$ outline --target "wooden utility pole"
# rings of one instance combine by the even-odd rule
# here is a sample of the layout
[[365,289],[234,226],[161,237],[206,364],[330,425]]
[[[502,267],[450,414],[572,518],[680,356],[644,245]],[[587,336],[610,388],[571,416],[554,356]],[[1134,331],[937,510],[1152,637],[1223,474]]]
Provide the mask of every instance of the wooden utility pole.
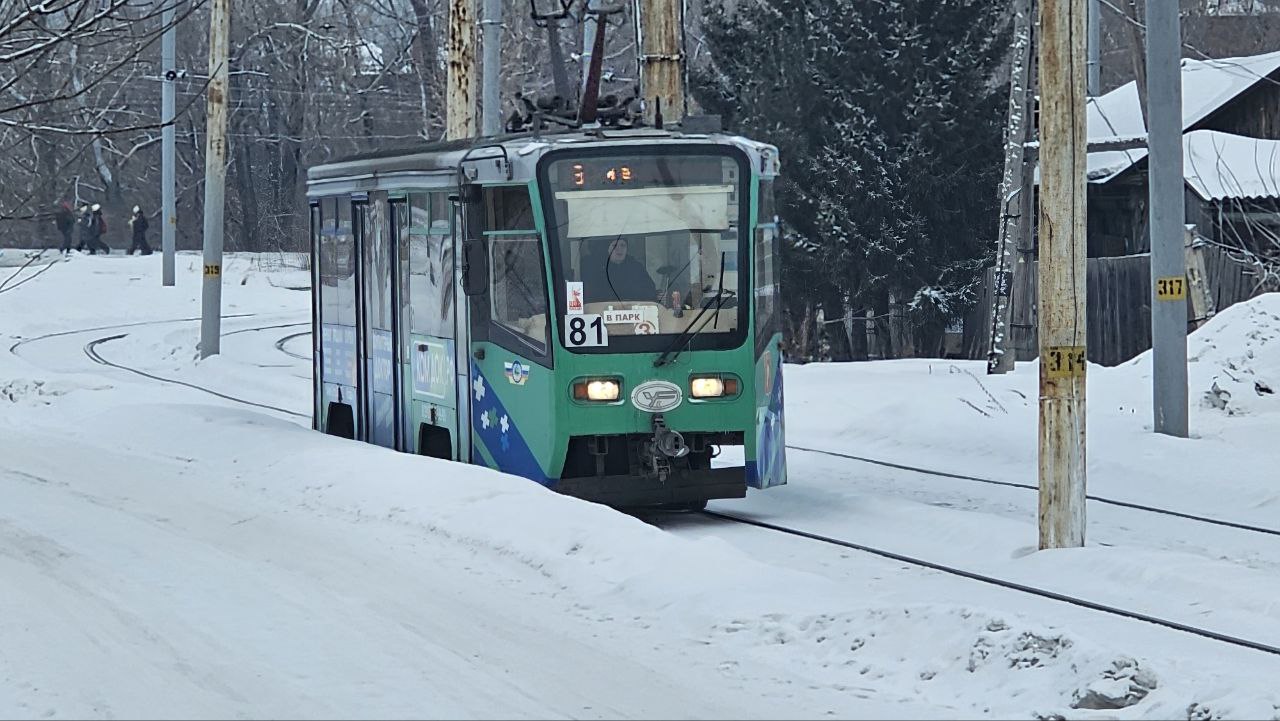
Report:
[[1015,354],[1010,351],[1010,327],[1018,226],[1030,218],[1020,216],[1020,198],[1024,188],[1023,173],[1027,129],[1030,119],[1027,115],[1027,99],[1030,82],[1030,66],[1032,39],[1032,0],[1015,0],[1014,41],[1005,142],[1004,172],[999,192],[999,232],[996,263],[992,287],[993,309],[988,349],[988,374],[1004,374],[1014,369]]
[[1150,274],[1152,291],[1151,316],[1153,347],[1153,373],[1154,431],[1184,439],[1189,434],[1188,397],[1185,224],[1185,182],[1184,178],[1180,17],[1177,3],[1155,0],[1147,4],[1146,60],[1148,85],[1149,219],[1151,254]]
[[1039,545],[1041,549],[1083,546],[1085,538],[1086,432],[1086,141],[1086,0],[1043,0],[1040,17],[1041,171],[1039,308],[1040,312]]
[[207,104],[203,238],[203,269],[201,337],[199,346],[201,359],[220,353],[220,312],[224,235],[224,215],[229,62],[230,0],[213,0],[210,25],[209,83],[206,90]]
[[642,49],[641,78],[646,124],[655,125],[659,105],[664,122],[678,123],[684,118],[686,107],[683,68],[683,49],[681,45],[683,19],[682,0],[641,0],[640,39]]
[[450,0],[449,11],[449,31],[447,43],[448,62],[446,112],[446,139],[458,139],[474,137],[477,133],[476,112],[476,65],[475,40],[476,25],[475,0]]

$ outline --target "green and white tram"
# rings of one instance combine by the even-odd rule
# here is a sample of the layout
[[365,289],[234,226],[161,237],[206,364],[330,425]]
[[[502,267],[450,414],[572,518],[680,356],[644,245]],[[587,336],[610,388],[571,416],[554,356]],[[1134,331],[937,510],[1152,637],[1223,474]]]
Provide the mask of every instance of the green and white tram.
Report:
[[[535,480],[561,492],[615,506],[656,505],[699,507],[709,499],[743,497],[747,488],[785,484],[782,369],[779,324],[779,233],[773,205],[773,184],[780,165],[776,148],[737,136],[641,129],[580,131],[439,144],[399,153],[378,153],[315,167],[308,174],[313,250],[314,426],[318,430],[407,452],[488,466]],[[714,463],[723,448],[741,446],[741,464],[735,452]]]

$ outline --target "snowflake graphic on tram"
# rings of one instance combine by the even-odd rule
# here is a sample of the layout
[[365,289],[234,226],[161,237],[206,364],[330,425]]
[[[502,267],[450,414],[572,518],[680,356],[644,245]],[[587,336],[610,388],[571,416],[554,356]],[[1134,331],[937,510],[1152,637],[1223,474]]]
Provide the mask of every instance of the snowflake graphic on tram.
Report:
[[[648,129],[530,134],[438,144],[407,152],[373,154],[311,168],[307,177],[312,219],[315,357],[315,429],[407,452],[483,465],[531,479],[566,494],[616,506],[661,505],[692,507],[786,482],[781,344],[778,317],[779,235],[772,194],[779,163],[776,148],[738,136]],[[741,446],[741,464],[713,462],[725,446]]]

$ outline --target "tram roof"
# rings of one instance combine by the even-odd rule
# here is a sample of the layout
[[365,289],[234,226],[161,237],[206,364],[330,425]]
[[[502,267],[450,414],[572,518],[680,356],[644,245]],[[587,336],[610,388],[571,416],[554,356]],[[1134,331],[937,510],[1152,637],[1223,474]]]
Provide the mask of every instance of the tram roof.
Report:
[[485,138],[475,138],[431,143],[362,153],[312,167],[308,171],[308,184],[325,183],[346,179],[369,178],[388,174],[456,172],[464,158],[487,159],[491,156],[485,149],[496,152],[501,148],[512,161],[532,156],[534,162],[544,153],[553,149],[574,146],[622,145],[655,140],[676,143],[708,143],[738,146],[754,155],[771,155],[776,166],[777,150],[773,146],[739,136],[721,133],[684,133],[677,130],[659,130],[643,128],[623,130],[593,129],[588,131],[578,130],[554,133],[525,133]]

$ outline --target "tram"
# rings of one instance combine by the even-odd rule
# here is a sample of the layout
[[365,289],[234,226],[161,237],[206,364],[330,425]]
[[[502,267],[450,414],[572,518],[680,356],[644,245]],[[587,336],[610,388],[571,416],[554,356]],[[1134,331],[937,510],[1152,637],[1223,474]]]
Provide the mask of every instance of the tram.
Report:
[[[428,145],[405,152],[375,153],[314,167],[308,173],[313,263],[314,429],[396,450],[489,467],[530,479],[566,494],[614,506],[702,507],[710,499],[744,497],[747,489],[786,483],[779,289],[779,231],[772,197],[780,160],[775,147],[730,134],[682,132],[678,127],[538,133]],[[714,462],[725,448],[742,449]]]

